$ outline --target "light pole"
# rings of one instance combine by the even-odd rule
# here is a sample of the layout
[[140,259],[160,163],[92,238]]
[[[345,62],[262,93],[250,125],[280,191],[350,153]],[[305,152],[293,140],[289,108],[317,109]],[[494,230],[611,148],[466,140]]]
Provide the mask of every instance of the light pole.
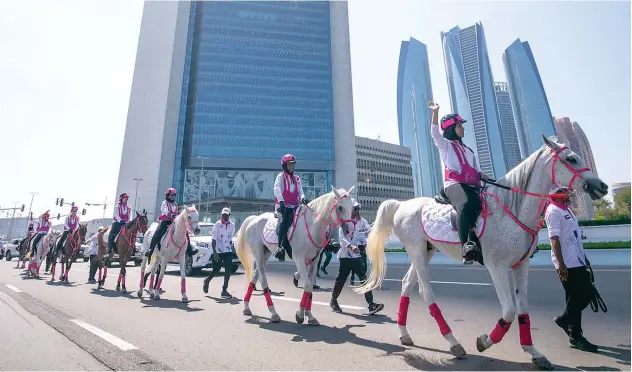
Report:
[[12,239],[13,238],[14,222],[16,207],[19,203],[20,202],[13,202],[14,204],[14,206],[11,219],[9,232],[9,236],[8,240]]
[[137,195],[139,182],[144,180],[141,178],[134,178],[134,179],[136,182],[136,188],[134,200],[134,211],[136,211],[137,204]]
[[27,225],[26,227],[27,231],[25,231],[25,234],[28,230],[28,227],[31,221],[31,216],[32,206],[34,199],[35,195],[39,194],[35,192],[31,192],[32,196],[31,201],[29,207],[28,218]]

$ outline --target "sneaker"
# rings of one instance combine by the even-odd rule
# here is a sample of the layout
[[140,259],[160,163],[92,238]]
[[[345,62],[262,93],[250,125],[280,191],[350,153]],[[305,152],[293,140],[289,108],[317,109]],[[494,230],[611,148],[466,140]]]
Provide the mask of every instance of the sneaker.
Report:
[[205,279],[203,285],[203,290],[205,294],[209,294],[208,293],[209,288],[210,280]]
[[319,285],[315,284],[313,285],[313,289],[320,289],[321,287]]
[[325,268],[326,267],[322,267],[321,270],[325,275],[328,275],[328,273]]
[[226,291],[222,291],[221,296],[222,298],[229,299],[233,298],[233,296],[229,293]]
[[570,332],[568,323],[567,323],[564,321],[562,316],[558,316],[554,318],[554,320],[555,324],[559,327],[562,328],[568,337],[570,337]]
[[584,351],[591,352],[597,352],[599,348],[598,346],[591,343],[583,336],[578,336],[580,337],[573,338],[569,338],[569,346],[572,348]]
[[330,306],[334,312],[341,313],[342,313],[342,309],[340,307],[337,301],[338,300],[332,299],[330,302]]
[[373,315],[382,310],[383,310],[384,306],[385,305],[377,303],[373,303],[369,305],[369,314]]

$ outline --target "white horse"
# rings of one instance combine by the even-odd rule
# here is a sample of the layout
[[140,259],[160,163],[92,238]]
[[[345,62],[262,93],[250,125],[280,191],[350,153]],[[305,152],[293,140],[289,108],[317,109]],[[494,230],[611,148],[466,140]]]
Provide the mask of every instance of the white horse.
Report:
[[[287,234],[293,258],[301,277],[305,278],[304,292],[295,318],[299,324],[303,324],[306,314],[310,325],[319,325],[318,320],[311,314],[312,292],[318,257],[322,249],[327,243],[324,232],[326,227],[342,226],[344,233],[352,231],[354,225],[351,219],[352,205],[350,194],[354,187],[348,191],[332,187],[332,191],[315,199],[306,206],[302,206],[297,209],[293,223]],[[245,270],[245,274],[249,283],[244,300],[244,315],[252,315],[249,305],[250,299],[258,279],[261,284],[268,308],[271,314],[271,322],[279,322],[280,318],[273,305],[265,271],[266,265],[272,252],[277,250],[276,226],[278,221],[272,213],[268,212],[258,216],[250,216],[246,218],[237,234],[236,244],[236,252]],[[256,270],[254,270],[253,261],[256,261]]]
[[[537,231],[541,226],[540,217],[547,201],[548,192],[554,183],[566,185],[576,190],[586,190],[594,200],[603,197],[609,188],[587,168],[581,158],[565,146],[558,144],[555,137],[547,138],[543,136],[545,145],[513,169],[497,183],[511,188],[511,190],[490,185],[483,193],[486,206],[476,225],[476,231],[481,245],[484,262],[489,272],[502,307],[502,315],[491,334],[483,334],[477,338],[477,350],[481,352],[500,342],[518,313],[520,340],[522,349],[531,356],[535,365],[543,370],[553,367],[547,358],[534,347],[531,336],[527,293],[529,258],[537,243]],[[428,263],[437,250],[461,262],[461,245],[450,221],[451,206],[438,203],[431,198],[422,197],[406,201],[387,200],[380,205],[374,225],[368,239],[367,254],[372,262],[370,275],[365,284],[355,290],[361,293],[380,287],[386,272],[386,266],[384,250],[386,237],[393,233],[400,239],[411,260],[411,266],[403,280],[398,315],[399,338],[403,345],[414,344],[406,328],[406,321],[411,292],[419,279],[421,293],[444,338],[449,342],[451,352],[457,356],[465,356],[465,351],[453,334],[434,299],[430,284]],[[515,305],[509,281],[510,268],[516,291]]]
[[[32,277],[39,278],[39,271],[43,260],[46,256],[50,250],[54,248],[57,239],[61,234],[61,232],[57,230],[53,231],[52,228],[38,243],[38,245],[35,250],[36,251],[35,255],[31,254],[28,267],[27,274],[28,277]],[[32,248],[29,254],[33,252]]]
[[[189,240],[188,234],[198,231],[199,217],[195,205],[188,207],[185,205],[169,227],[160,242],[160,251],[157,246],[151,258],[151,262],[149,272],[151,272],[149,288],[150,297],[156,300],[160,299],[160,287],[169,261],[178,260],[180,265],[182,302],[189,302],[186,293],[185,260],[187,247]],[[155,222],[149,228],[143,239],[143,251],[146,252],[159,223]],[[141,272],[140,287],[136,294],[141,298],[143,292],[145,276],[145,270],[147,263],[148,257],[144,257],[141,267]],[[159,264],[161,268],[155,288],[154,287],[154,277]]]

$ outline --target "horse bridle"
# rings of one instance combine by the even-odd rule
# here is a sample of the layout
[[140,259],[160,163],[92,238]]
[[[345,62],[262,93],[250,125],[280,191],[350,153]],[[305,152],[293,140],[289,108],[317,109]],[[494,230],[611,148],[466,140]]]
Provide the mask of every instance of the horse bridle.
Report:
[[582,178],[581,174],[586,171],[590,171],[590,168],[586,167],[580,169],[576,169],[568,164],[565,160],[563,160],[559,154],[564,150],[568,148],[567,146],[561,146],[556,150],[550,149],[553,154],[554,162],[553,160],[551,175],[553,184],[556,184],[555,177],[555,169],[556,161],[554,160],[559,160],[573,175],[567,187],[572,190],[572,186],[576,178]]

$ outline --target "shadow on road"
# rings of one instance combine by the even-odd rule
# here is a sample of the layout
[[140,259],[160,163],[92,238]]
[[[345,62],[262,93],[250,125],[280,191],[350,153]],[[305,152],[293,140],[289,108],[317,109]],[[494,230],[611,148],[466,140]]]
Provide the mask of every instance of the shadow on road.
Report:
[[202,308],[193,307],[189,307],[190,302],[197,302],[201,300],[191,300],[190,299],[188,303],[184,303],[180,300],[163,299],[157,300],[141,298],[140,301],[144,306],[144,308],[151,308],[172,309],[176,309],[183,310],[189,312],[193,312],[202,311]]
[[275,332],[284,333],[294,337],[290,341],[297,342],[321,342],[334,345],[350,343],[357,345],[382,351],[388,355],[405,351],[406,349],[401,346],[378,342],[361,338],[350,332],[350,328],[362,328],[366,325],[347,325],[341,328],[322,325],[316,327],[284,321],[280,323],[270,323],[268,318],[256,316],[252,316],[244,322],[256,325],[263,329]]
[[116,297],[117,298],[121,297],[131,299],[137,299],[137,297],[129,295],[134,292],[132,291],[120,291],[120,292],[113,289],[109,289],[105,288],[101,289],[97,289],[96,287],[91,289],[91,293],[94,294],[99,295],[103,297],[107,297],[112,298]]
[[221,304],[226,304],[237,305],[242,302],[242,299],[236,298],[237,297],[227,298],[218,298],[207,295],[204,297],[214,300],[216,303]]
[[386,315],[382,314],[376,314],[372,315],[368,314],[360,314],[347,312],[343,312],[339,314],[348,316],[367,323],[376,324],[396,324],[396,321]]
[[[630,345],[619,344],[617,347],[599,346],[598,354],[600,354],[610,358],[615,359],[618,364],[629,366],[631,365],[631,354]],[[578,368],[583,368],[582,366]]]

